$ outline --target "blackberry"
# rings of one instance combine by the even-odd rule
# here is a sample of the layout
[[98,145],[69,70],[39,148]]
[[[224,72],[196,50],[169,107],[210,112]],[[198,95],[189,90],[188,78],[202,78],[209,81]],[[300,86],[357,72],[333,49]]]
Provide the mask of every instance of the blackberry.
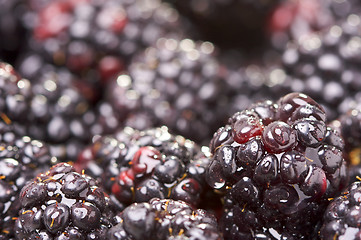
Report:
[[341,239],[359,239],[361,235],[359,219],[360,219],[360,203],[361,183],[358,181],[349,186],[347,190],[340,196],[332,200],[328,206],[323,216],[323,220],[321,228],[319,232],[319,236],[321,240],[334,239],[336,240]]
[[88,0],[80,1],[59,0],[51,1],[44,7],[36,11],[31,11],[27,14],[27,18],[36,19],[28,26],[33,34],[29,41],[30,51],[36,51],[42,54],[45,62],[49,62],[59,66],[65,66],[83,78],[98,85],[103,81],[105,82],[115,74],[122,70],[126,62],[138,51],[153,43],[160,37],[178,35],[183,35],[181,25],[177,11],[168,5],[156,0],[147,1],[143,0],[139,1],[133,0],[129,1],[121,0],[102,1]]
[[22,206],[15,224],[16,239],[34,239],[38,238],[45,239],[106,239],[107,230],[112,226],[113,220],[112,204],[107,194],[99,187],[94,179],[86,175],[77,173],[71,164],[65,163],[59,163],[46,172],[39,175],[31,182],[22,188],[19,199]]
[[177,200],[182,200],[195,206],[199,205],[209,189],[205,183],[204,177],[207,165],[209,163],[207,147],[202,149],[193,142],[178,135],[171,135],[166,127],[149,129],[142,131],[137,130],[127,127],[123,131],[119,132],[114,136],[104,136],[99,138],[89,147],[84,150],[80,155],[75,165],[78,170],[85,169],[85,172],[97,178],[105,189],[109,191],[125,206],[135,202],[142,202],[147,201],[154,197],[163,198],[169,198]]
[[218,191],[224,194],[224,214],[221,221],[225,239],[253,239],[258,236],[267,239],[291,238],[296,239],[310,239],[312,230],[318,219],[318,215],[323,212],[328,203],[328,199],[339,193],[347,181],[346,163],[343,157],[344,143],[338,132],[326,124],[326,115],[322,107],[307,95],[300,93],[291,93],[281,98],[276,102],[268,101],[257,103],[245,110],[235,113],[229,120],[229,124],[221,128],[215,133],[210,145],[213,157],[206,173],[206,177],[208,184]]
[[[281,60],[279,54],[274,52],[273,50],[265,49],[261,56],[253,56],[253,58],[245,58],[245,56],[236,50],[221,51],[217,57],[221,70],[222,79],[225,83],[225,87],[221,91],[218,98],[223,100],[222,108],[227,110],[219,113],[224,116],[219,116],[218,125],[221,126],[221,123],[225,124],[227,121],[227,116],[229,116],[236,112],[241,111],[249,107],[252,103],[267,100],[277,100],[282,96],[291,92],[289,84],[291,81],[290,76],[287,75],[284,69],[280,68]],[[297,84],[296,81],[292,81],[292,84]]]
[[[329,120],[335,119],[342,110],[343,102],[347,97],[354,97],[361,89],[360,81],[357,79],[360,73],[358,69],[359,59],[358,60],[360,29],[360,16],[353,14],[348,16],[346,20],[340,22],[321,33],[316,33],[305,36],[299,40],[299,44],[290,45],[283,54],[283,65],[291,80],[288,84],[292,91],[298,91],[306,93],[320,103],[325,109]],[[298,84],[292,84],[293,80],[298,80]]]
[[[87,111],[90,108],[89,103],[79,91],[75,85],[74,76],[65,70],[63,71],[58,71],[51,69],[45,71],[38,77],[38,81],[32,83],[34,96],[31,104],[34,121],[34,125],[40,127],[44,126],[45,131],[43,136],[39,136],[39,138],[48,140],[49,142],[58,143],[64,142],[72,137],[76,137],[85,141],[89,140],[91,136],[87,136],[87,132],[84,128],[82,117]],[[41,130],[37,130],[36,133],[41,133]]]
[[349,177],[351,182],[357,181],[361,174],[361,114],[361,109],[357,107],[356,108],[352,108],[348,111],[340,116],[338,119],[331,122],[332,125],[339,129],[345,142],[345,146],[346,154],[349,165]]
[[127,207],[118,217],[119,223],[109,230],[107,239],[113,240],[120,239],[132,239],[136,240],[141,239],[157,239],[161,240],[166,239],[205,239],[218,240],[223,239],[217,228],[217,222],[214,216],[201,209],[194,209],[189,205],[182,201],[177,201],[169,199],[152,198],[149,202],[135,203]]
[[349,151],[353,149],[361,146],[361,109],[357,108],[353,109],[351,109],[339,117],[337,125],[340,127],[340,130],[345,141],[345,147],[346,151]]
[[[225,106],[227,101],[227,96],[221,93],[227,86],[223,74],[223,69],[216,57],[217,52],[212,43],[206,42],[195,42],[189,39],[178,40],[161,38],[156,44],[134,58],[128,69],[129,73],[120,74],[107,88],[108,101],[119,114],[119,121],[136,128],[166,125],[174,132],[198,142],[203,141],[211,137],[211,133],[219,127],[219,123],[224,119]],[[133,120],[139,119],[138,115],[147,116],[147,120],[141,122]]]
[[340,1],[336,0],[322,0],[318,1],[306,0],[297,0],[295,1],[285,1],[281,4],[278,5],[270,16],[268,30],[270,34],[270,41],[273,48],[283,51],[287,45],[289,41],[296,42],[305,35],[318,31],[326,29],[337,23],[337,21],[344,20],[346,19],[348,15],[360,13],[361,5],[359,1],[355,0]]
[[15,70],[12,66],[4,62],[0,62],[0,82],[1,86],[0,91],[0,111],[5,114],[14,121],[23,121],[28,114],[29,108],[29,103],[33,96],[31,87],[31,83],[27,80],[22,78]]
[[227,116],[229,116],[236,112],[241,111],[249,107],[252,103],[267,100],[277,100],[282,96],[290,92],[289,87],[285,84],[290,80],[284,70],[279,68],[276,64],[269,65],[264,66],[264,64],[257,62],[258,63],[247,64],[236,67],[227,67],[227,77],[225,80],[229,88],[227,95],[228,99]]
[[198,0],[194,1],[188,0],[169,0],[167,1],[173,3],[182,15],[186,16],[195,27],[196,31],[201,33],[200,37],[204,40],[208,40],[214,42],[223,48],[238,48],[243,47],[243,50],[247,51],[251,47],[256,48],[260,46],[265,39],[265,33],[267,17],[271,12],[273,8],[277,6],[281,1],[278,0],[274,1],[260,1],[238,0],[222,1],[218,0],[214,1]]
[[20,137],[15,130],[16,126],[7,123],[2,121],[0,124],[0,219],[0,229],[2,230],[0,233],[0,239],[9,239],[14,237],[14,226],[17,215],[21,207],[19,200],[19,196],[21,188],[39,173],[59,161],[50,154],[49,146],[43,142],[36,140],[34,140],[26,136]]
[[57,69],[49,65],[41,66],[43,68],[32,76],[32,81],[22,78],[15,71],[11,65],[4,63],[0,63],[0,79],[2,87],[0,91],[0,109],[4,113],[18,126],[16,129],[20,128],[24,129],[23,133],[35,139],[43,140],[52,145],[53,154],[62,158],[75,157],[83,144],[90,142],[92,134],[86,130],[94,121],[94,116],[89,110],[92,104],[79,89],[77,85],[77,78],[65,69]]

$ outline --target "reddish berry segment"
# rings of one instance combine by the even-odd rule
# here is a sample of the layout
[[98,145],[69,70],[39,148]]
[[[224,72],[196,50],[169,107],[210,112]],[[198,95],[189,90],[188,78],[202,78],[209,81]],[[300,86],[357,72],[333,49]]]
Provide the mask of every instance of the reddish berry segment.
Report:
[[27,7],[25,15],[31,16],[32,22],[27,24],[30,36],[28,54],[34,52],[40,53],[43,62],[67,68],[96,87],[106,82],[124,69],[124,63],[129,61],[137,52],[155,43],[159,38],[172,36],[183,37],[184,33],[178,12],[167,4],[160,1],[141,2],[133,0],[127,1],[112,0],[104,1],[82,0],[57,0],[53,1],[44,1],[34,9]]
[[142,177],[137,174],[142,174],[144,175],[152,173],[155,167],[160,164],[161,158],[161,153],[156,149],[152,147],[141,147],[134,155],[133,159],[131,162],[131,167],[136,174],[136,177]]
[[254,239],[256,235],[268,239],[287,238],[304,239],[313,238],[312,231],[318,220],[319,213],[325,210],[327,199],[338,194],[347,183],[346,163],[343,157],[343,141],[336,131],[325,124],[326,116],[324,110],[312,99],[306,95],[299,93],[292,93],[283,97],[276,103],[258,103],[243,111],[234,114],[229,120],[230,124],[221,128],[215,133],[210,145],[213,154],[213,158],[207,170],[206,178],[209,185],[224,194],[224,212],[221,220],[224,237],[228,239]]
[[234,122],[232,125],[233,129],[233,138],[239,143],[244,143],[248,141],[251,138],[261,134],[263,130],[263,127],[261,122],[257,115],[251,112],[245,112],[242,114],[240,114],[235,117]]
[[266,127],[263,133],[262,138],[264,145],[265,149],[269,152],[274,153],[279,153],[284,152],[293,148],[296,144],[296,138],[297,138],[295,130],[291,128],[288,124],[285,123],[280,121],[275,121],[277,122],[273,122]]
[[167,128],[163,127],[141,131],[129,128],[126,128],[112,136],[104,136],[95,141],[93,145],[83,151],[75,165],[80,169],[80,167],[84,168],[86,172],[100,180],[105,189],[114,194],[119,201],[126,206],[134,202],[141,202],[148,201],[155,197],[162,199],[167,198],[184,201],[194,206],[198,206],[205,195],[210,190],[205,183],[205,172],[209,162],[209,153],[207,148],[200,149],[195,143],[178,135],[173,135],[169,133]]

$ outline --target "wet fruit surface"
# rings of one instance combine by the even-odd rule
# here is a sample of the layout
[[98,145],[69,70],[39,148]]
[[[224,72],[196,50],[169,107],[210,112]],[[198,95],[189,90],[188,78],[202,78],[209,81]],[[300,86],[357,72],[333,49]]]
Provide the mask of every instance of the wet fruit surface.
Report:
[[[46,171],[49,167],[58,162],[58,159],[51,156],[49,146],[45,143],[25,136],[21,137],[20,133],[16,131],[17,126],[5,121],[1,120],[0,125],[0,140],[1,138],[0,148],[0,215],[2,219],[0,222],[0,228],[3,230],[0,234],[0,238],[7,239],[14,237],[14,228],[15,220],[21,207],[19,200],[19,194],[22,188],[38,174],[42,171]],[[2,119],[10,120],[3,114]],[[39,189],[39,193],[44,190]]]
[[158,239],[181,240],[200,239],[224,240],[361,239],[358,182],[343,193],[347,185],[361,178],[360,58],[361,2],[357,0],[191,0],[0,0],[0,240],[50,239],[54,240],[77,239],[85,240],[108,239],[129,240]]
[[[318,214],[323,212],[328,203],[327,199],[338,194],[346,184],[347,177],[346,170],[346,162],[343,157],[343,144],[332,145],[337,137],[339,142],[343,142],[342,138],[331,127],[327,126],[325,121],[326,117],[324,110],[312,99],[306,95],[299,93],[292,93],[283,97],[273,104],[256,104],[254,108],[250,108],[234,114],[229,120],[229,124],[219,129],[215,134],[210,145],[213,154],[213,158],[207,170],[207,182],[215,189],[222,192],[225,196],[224,214],[221,222],[225,238],[236,239],[253,239],[257,234],[273,239],[278,235],[284,237],[290,236],[301,239],[310,237],[311,231],[318,220]],[[260,110],[259,106],[268,106],[268,110]]]
[[360,225],[360,182],[356,182],[351,185],[348,188],[341,196],[336,198],[331,201],[326,210],[324,214],[321,229],[319,233],[320,239],[358,239],[360,236],[359,223]]
[[111,201],[108,195],[102,189],[98,187],[95,180],[86,175],[77,173],[71,164],[64,163],[59,163],[46,172],[39,175],[26,185],[20,192],[19,199],[22,208],[16,221],[15,225],[16,239],[23,239],[32,236],[39,238],[45,234],[50,237],[62,239],[62,235],[69,235],[74,234],[84,239],[95,236],[99,239],[105,239],[106,229],[110,228],[113,222],[112,218]]
[[205,184],[205,174],[209,161],[210,151],[205,147],[201,148],[193,142],[181,136],[170,134],[166,127],[149,129],[143,131],[127,128],[111,136],[104,136],[99,138],[88,148],[81,153],[78,160],[75,164],[76,168],[85,170],[85,172],[99,179],[104,188],[114,194],[119,201],[126,206],[134,202],[144,202],[156,197],[162,199],[167,198],[184,201],[194,206],[199,206],[202,202],[205,195],[210,191],[209,187]]

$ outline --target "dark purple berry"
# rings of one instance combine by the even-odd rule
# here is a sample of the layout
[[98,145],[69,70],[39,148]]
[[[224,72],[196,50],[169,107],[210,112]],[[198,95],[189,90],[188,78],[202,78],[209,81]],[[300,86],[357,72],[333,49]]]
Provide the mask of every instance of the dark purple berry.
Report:
[[353,240],[360,239],[361,234],[360,227],[361,222],[360,201],[360,182],[356,182],[351,185],[348,188],[342,195],[332,200],[329,204],[323,216],[322,225],[320,229],[319,234],[320,239],[324,240],[329,239],[334,239],[338,240],[343,239],[351,239]]
[[[170,134],[166,127],[160,128],[153,128],[141,131],[130,128],[126,128],[111,136],[103,136],[98,139],[88,148],[84,150],[76,163],[76,167],[80,170],[83,169],[88,173],[95,177],[101,182],[102,186],[113,194],[120,202],[126,206],[135,202],[146,202],[153,198],[158,198],[162,199],[167,198],[184,201],[194,206],[199,206],[203,201],[210,189],[206,186],[205,177],[206,169],[209,163],[209,149],[205,147],[201,148],[193,142],[181,136]],[[216,203],[219,198],[215,198]],[[234,162],[232,167],[235,168]]]
[[[68,224],[70,216],[70,210],[68,206],[64,204],[60,203],[55,203],[46,207],[43,214],[44,224],[48,232],[53,233],[53,234],[58,232],[58,231],[63,231]],[[35,228],[31,230],[34,230],[38,228]]]
[[20,215],[15,224],[15,235],[16,239],[26,239],[30,236],[34,236],[34,239],[104,239],[107,231],[113,224],[113,207],[114,203],[102,189],[97,187],[97,181],[86,175],[76,173],[72,165],[65,163],[59,163],[46,172],[39,175],[24,187],[20,195],[20,203],[22,207]]
[[284,152],[291,149],[295,146],[297,136],[295,131],[287,124],[283,122],[279,121],[275,121],[266,126],[263,132],[262,137],[265,149],[269,152],[274,153],[279,153]]
[[[325,210],[329,198],[336,196],[347,183],[346,161],[343,156],[343,141],[338,132],[326,123],[325,112],[319,104],[305,94],[299,93],[291,93],[281,98],[275,104],[269,101],[252,105],[243,111],[235,113],[229,120],[229,124],[221,128],[216,132],[210,145],[213,152],[213,156],[206,173],[206,179],[209,185],[224,196],[224,202],[223,215],[220,221],[225,239],[313,239],[315,226],[319,220],[318,216]],[[227,132],[232,132],[231,136]]]
[[161,240],[170,239],[202,239],[218,240],[223,239],[217,228],[217,223],[215,217],[211,214],[201,209],[194,209],[188,204],[182,201],[177,201],[169,199],[164,199],[154,198],[149,201],[141,203],[134,203],[126,208],[123,212],[118,215],[118,224],[112,227],[108,232],[108,239],[112,240],[127,239],[133,239],[137,240],[146,239],[153,240],[157,239]]

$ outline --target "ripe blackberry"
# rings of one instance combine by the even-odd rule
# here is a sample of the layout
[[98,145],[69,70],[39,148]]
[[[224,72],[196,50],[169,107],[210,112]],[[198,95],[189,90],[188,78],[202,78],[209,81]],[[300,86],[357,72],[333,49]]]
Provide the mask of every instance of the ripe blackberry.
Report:
[[351,109],[345,113],[340,116],[338,120],[337,126],[339,126],[343,137],[345,142],[345,147],[346,151],[349,151],[353,149],[361,146],[361,109],[357,108],[353,109]]
[[269,23],[268,30],[271,36],[269,36],[272,47],[283,52],[289,41],[296,42],[307,34],[326,29],[337,23],[337,21],[344,20],[351,14],[358,14],[361,10],[361,3],[357,0],[349,0],[345,1],[333,0],[321,0],[317,1],[307,0],[297,0],[293,1],[285,1],[277,6],[274,10],[269,19]]
[[32,75],[32,81],[22,78],[17,74],[11,65],[4,63],[0,63],[0,82],[1,86],[0,95],[0,110],[8,116],[18,127],[25,129],[22,133],[36,139],[42,140],[52,145],[53,154],[62,158],[75,157],[81,148],[82,144],[90,142],[92,134],[87,130],[89,126],[93,124],[93,114],[88,111],[91,103],[79,89],[77,85],[76,77],[64,69],[57,69],[49,65],[41,65],[42,69]]
[[346,163],[343,157],[343,142],[337,131],[326,125],[326,115],[321,106],[305,94],[299,93],[291,93],[279,99],[276,103],[269,101],[260,102],[245,110],[234,114],[229,120],[229,124],[219,129],[215,134],[210,144],[213,157],[206,174],[207,183],[219,192],[224,192],[224,216],[221,220],[225,239],[253,239],[258,235],[268,239],[290,238],[295,239],[309,239],[314,225],[318,220],[318,215],[323,212],[328,202],[328,198],[333,197],[340,192],[347,181],[346,170]]
[[360,74],[358,67],[359,62],[358,55],[360,51],[359,43],[361,24],[360,17],[355,14],[347,16],[347,20],[340,22],[321,33],[308,35],[299,40],[299,44],[290,45],[283,54],[283,65],[291,80],[298,80],[299,84],[295,85],[289,83],[292,91],[299,91],[309,95],[321,104],[325,109],[329,120],[335,119],[340,114],[340,109],[343,105],[343,101],[347,96],[352,97],[361,90],[361,85],[358,77]]
[[205,183],[204,177],[207,166],[209,162],[208,156],[209,156],[208,148],[204,148],[200,149],[195,143],[180,136],[170,134],[166,127],[150,129],[143,131],[136,130],[128,127],[114,136],[105,136],[98,139],[88,148],[81,153],[75,165],[78,169],[85,169],[85,172],[97,178],[101,183],[104,188],[114,194],[121,203],[126,206],[134,202],[142,202],[147,201],[154,197],[163,198],[169,198],[177,200],[182,200],[191,204],[197,206],[201,203],[201,199],[209,189]]
[[189,205],[182,201],[177,201],[170,199],[166,199],[152,198],[149,202],[135,203],[127,207],[118,217],[118,224],[114,226],[109,230],[107,239],[113,240],[126,239],[132,239],[136,240],[145,239],[157,239],[162,240],[169,239],[200,239],[219,240],[223,239],[217,228],[217,222],[214,216],[201,209],[194,209]]
[[59,163],[46,172],[39,175],[31,182],[22,188],[19,199],[22,207],[15,224],[16,239],[76,239],[106,239],[107,230],[112,226],[113,216],[111,208],[111,202],[107,194],[99,187],[94,179],[86,175],[77,173],[72,165],[65,163]]
[[119,114],[118,121],[127,123],[132,127],[138,128],[143,126],[133,126],[139,122],[134,120],[138,114],[147,116],[146,127],[148,122],[153,126],[166,125],[174,132],[196,141],[201,141],[211,137],[211,133],[219,127],[219,123],[224,119],[227,96],[221,93],[226,87],[223,74],[222,67],[216,58],[216,50],[210,42],[195,42],[189,39],[178,40],[160,38],[156,44],[134,58],[128,69],[129,73],[120,75],[109,86],[106,94],[108,101]]
[[361,202],[359,197],[361,193],[361,182],[358,181],[349,186],[347,190],[340,196],[332,200],[328,206],[323,216],[323,220],[321,228],[319,232],[319,236],[321,240],[326,240],[330,239],[335,240],[348,239],[353,240],[360,239],[361,235],[360,225],[359,221],[360,217],[360,207]]
[[236,48],[243,47],[246,51],[251,47],[258,47],[263,40],[265,40],[265,30],[267,18],[273,8],[278,5],[281,1],[277,0],[273,1],[260,1],[238,0],[222,1],[218,0],[214,1],[198,0],[167,0],[174,4],[181,14],[187,17],[201,35],[202,39],[214,42],[224,48]]
[[30,50],[39,52],[45,58],[45,62],[49,62],[59,66],[65,66],[85,79],[99,84],[100,80],[106,81],[115,74],[123,69],[123,64],[129,60],[136,52],[152,44],[160,37],[178,35],[183,35],[178,13],[168,5],[156,0],[149,1],[145,0],[138,1],[134,0],[115,0],[107,1],[85,0],[80,1],[64,0],[51,1],[43,8],[37,11],[28,13],[28,18],[36,19],[29,27],[34,36],[30,39]]
[[349,165],[348,169],[350,181],[352,182],[357,181],[361,174],[361,109],[358,107],[352,108],[348,111],[340,116],[337,120],[332,121],[331,124],[336,128],[338,128],[345,142],[345,146],[346,154]]
[[56,158],[51,156],[49,148],[44,142],[34,140],[26,136],[20,138],[14,129],[17,126],[10,125],[2,121],[0,124],[0,220],[0,229],[2,230],[0,233],[0,239],[9,239],[14,237],[14,227],[15,219],[20,209],[19,194],[22,187],[38,174],[57,162]]
[[[66,71],[55,71],[50,69],[45,71],[38,77],[38,81],[32,83],[34,96],[32,103],[32,112],[34,119],[34,125],[41,127],[44,126],[44,136],[38,137],[55,143],[64,142],[72,137],[76,137],[85,141],[91,138],[87,134],[82,118],[89,108],[89,103],[79,91],[76,87],[73,75]],[[38,130],[36,132],[38,133],[43,132]]]
[[17,73],[12,66],[4,62],[0,62],[0,112],[7,114],[8,117],[15,121],[23,121],[26,117],[30,108],[29,103],[32,98],[32,92],[31,85],[29,81],[20,77]]

